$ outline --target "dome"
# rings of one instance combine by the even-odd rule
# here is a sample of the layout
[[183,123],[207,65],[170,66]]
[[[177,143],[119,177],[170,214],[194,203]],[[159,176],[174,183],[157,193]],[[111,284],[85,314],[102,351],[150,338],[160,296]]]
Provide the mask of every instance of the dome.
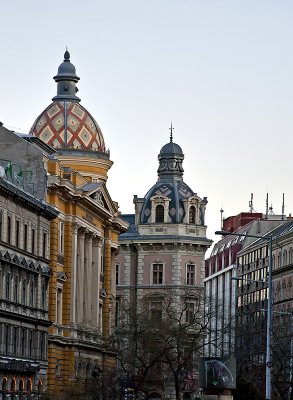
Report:
[[77,102],[69,101],[54,101],[39,116],[34,123],[29,133],[38,137],[44,142],[56,150],[60,149],[83,150],[105,153],[105,145],[102,132],[97,123],[88,111]]
[[182,149],[181,148],[178,144],[171,142],[163,146],[160,151],[160,155],[172,154],[176,154],[183,155]]
[[101,153],[108,158],[110,154],[106,152],[102,131],[93,117],[84,107],[79,104],[80,100],[76,95],[77,90],[76,84],[80,78],[76,74],[75,67],[70,61],[70,55],[67,49],[64,55],[64,60],[59,66],[57,75],[53,77],[57,84],[57,95],[52,99],[53,101],[39,116],[34,123],[29,133],[38,137],[48,145],[57,150],[69,150],[88,151]]
[[77,82],[79,79],[79,78],[76,74],[76,70],[74,65],[70,62],[70,55],[68,51],[66,51],[64,55],[64,62],[60,64],[57,75],[54,78],[55,80],[66,77],[71,78],[75,78]]
[[169,206],[169,210],[168,214],[170,218],[170,223],[182,223],[185,215],[183,200],[188,199],[195,195],[191,188],[181,180],[170,180],[168,181],[159,179],[157,183],[153,186],[145,196],[143,206],[141,211],[140,220],[141,223],[148,223],[151,212],[151,199],[155,196],[162,196],[166,197],[170,199]]
[[196,194],[193,191],[183,180],[183,172],[184,172],[182,164],[184,159],[184,155],[180,146],[173,142],[172,130],[173,129],[171,124],[171,131],[170,142],[166,144],[162,147],[158,156],[159,163],[158,174],[158,181],[148,192],[145,196],[140,216],[140,223],[148,223],[152,207],[152,199],[156,196],[160,197],[161,196],[168,199],[168,216],[170,223],[182,223],[185,215],[185,208],[183,202]]

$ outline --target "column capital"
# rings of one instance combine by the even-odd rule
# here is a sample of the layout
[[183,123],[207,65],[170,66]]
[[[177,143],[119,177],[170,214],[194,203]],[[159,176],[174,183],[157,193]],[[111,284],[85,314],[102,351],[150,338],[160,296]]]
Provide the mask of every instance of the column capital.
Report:
[[78,232],[78,228],[79,230],[80,225],[75,222],[72,222],[72,230],[73,234],[77,234]]
[[93,238],[93,243],[95,246],[102,247],[104,239],[104,238],[96,234],[95,234]]
[[90,242],[91,241],[93,240],[94,236],[93,232],[91,232],[88,230],[86,230],[85,233],[85,240]]

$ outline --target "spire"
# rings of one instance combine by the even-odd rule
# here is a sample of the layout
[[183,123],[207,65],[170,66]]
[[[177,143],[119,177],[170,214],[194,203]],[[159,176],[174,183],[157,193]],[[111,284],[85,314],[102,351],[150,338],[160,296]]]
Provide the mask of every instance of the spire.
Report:
[[70,62],[70,54],[67,48],[67,47],[66,45],[66,50],[64,54],[64,62]]
[[52,99],[53,101],[58,100],[63,100],[80,101],[80,98],[76,96],[76,92],[79,90],[75,87],[80,78],[76,74],[75,66],[70,62],[70,54],[66,46],[66,50],[64,54],[64,61],[60,65],[56,76],[54,76],[54,79],[57,84],[57,95]]
[[170,143],[174,142],[173,141],[173,129],[174,129],[172,125],[172,120],[171,123],[171,127],[169,128],[170,132]]

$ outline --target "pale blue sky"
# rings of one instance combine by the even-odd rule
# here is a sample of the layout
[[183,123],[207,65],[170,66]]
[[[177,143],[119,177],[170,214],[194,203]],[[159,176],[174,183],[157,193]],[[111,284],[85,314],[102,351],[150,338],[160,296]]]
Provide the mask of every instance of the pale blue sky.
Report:
[[67,44],[72,60],[81,79],[78,85],[81,102],[95,117],[102,130],[114,164],[109,174],[108,188],[114,200],[119,201],[121,212],[133,212],[132,194],[142,197],[156,181],[159,149],[169,140],[169,127],[172,119],[174,128],[174,141],[180,144],[185,154],[184,169],[184,180],[200,196],[208,196],[207,216],[208,236],[214,239],[214,231],[220,228],[220,207],[224,209],[226,217],[248,209],[250,193],[254,193],[254,209],[264,213],[267,190],[276,213],[281,213],[282,193],[285,192],[286,214],[293,212],[292,162],[293,122],[293,59],[292,55],[293,31],[293,1],[231,0],[232,1],[188,0],[59,1],[42,2],[38,0],[10,0],[1,3],[0,44],[1,53],[0,76],[1,85],[0,106],[0,121],[12,129],[28,132],[34,120],[50,102],[57,90],[53,80]]

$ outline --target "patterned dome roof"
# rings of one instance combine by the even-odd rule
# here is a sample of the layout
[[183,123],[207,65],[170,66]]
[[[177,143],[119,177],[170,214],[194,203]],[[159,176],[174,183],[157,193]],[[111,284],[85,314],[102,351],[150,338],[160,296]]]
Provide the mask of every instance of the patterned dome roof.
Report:
[[96,121],[85,108],[75,101],[55,101],[46,108],[35,121],[30,131],[31,134],[38,137],[47,144],[55,149],[68,149],[93,151],[105,153],[105,145],[103,135]]
[[191,188],[180,179],[164,180],[166,179],[159,179],[157,183],[153,186],[145,196],[145,199],[143,207],[141,211],[141,217],[140,219],[141,223],[148,223],[149,218],[151,211],[151,198],[154,196],[162,196],[166,197],[170,199],[169,208],[169,216],[172,223],[182,223],[183,219],[185,215],[183,203],[182,199],[187,199],[195,195]]
[[104,140],[102,132],[95,120],[85,108],[79,104],[80,98],[76,96],[77,91],[76,84],[80,79],[76,74],[75,67],[70,61],[70,53],[66,50],[63,63],[59,66],[57,74],[54,79],[57,84],[57,95],[52,99],[53,101],[39,116],[34,123],[29,133],[38,137],[48,145],[57,150],[79,150],[103,153],[109,156],[109,152],[106,152]]

